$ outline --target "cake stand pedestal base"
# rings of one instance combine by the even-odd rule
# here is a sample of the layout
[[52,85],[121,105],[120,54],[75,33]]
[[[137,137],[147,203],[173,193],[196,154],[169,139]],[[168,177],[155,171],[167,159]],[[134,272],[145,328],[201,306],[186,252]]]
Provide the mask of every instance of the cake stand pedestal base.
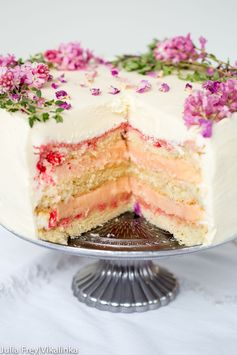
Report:
[[174,276],[167,270],[150,261],[102,260],[89,265],[81,270],[73,277],[72,288],[74,294],[80,301],[85,303],[89,306],[102,310],[113,312],[120,312],[124,313],[141,312],[152,310],[165,305],[174,299],[178,291],[178,283]]

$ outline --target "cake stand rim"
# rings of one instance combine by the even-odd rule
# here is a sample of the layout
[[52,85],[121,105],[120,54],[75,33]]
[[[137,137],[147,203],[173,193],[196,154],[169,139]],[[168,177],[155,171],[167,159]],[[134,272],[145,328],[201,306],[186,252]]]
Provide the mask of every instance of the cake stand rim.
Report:
[[214,244],[206,245],[199,245],[187,247],[187,246],[175,249],[159,250],[140,250],[132,251],[124,250],[112,250],[94,249],[82,247],[75,247],[66,245],[58,244],[38,239],[31,238],[20,235],[2,224],[0,224],[3,228],[15,236],[23,240],[31,243],[38,246],[49,249],[72,255],[85,257],[97,259],[108,259],[113,260],[120,259],[129,260],[127,259],[136,260],[148,260],[157,259],[165,257],[184,255],[201,251],[205,251],[225,244],[234,240],[237,238],[237,234],[230,238],[222,242]]

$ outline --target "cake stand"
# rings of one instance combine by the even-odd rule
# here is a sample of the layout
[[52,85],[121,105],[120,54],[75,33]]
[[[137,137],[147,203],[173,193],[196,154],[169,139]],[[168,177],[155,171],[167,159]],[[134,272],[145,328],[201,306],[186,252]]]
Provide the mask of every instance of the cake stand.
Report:
[[160,229],[147,222],[144,218],[138,216],[133,213],[126,213],[114,219],[75,239],[70,240],[67,246],[61,245],[39,240],[35,240],[20,236],[23,239],[44,247],[75,255],[94,258],[99,260],[79,270],[73,278],[72,285],[73,294],[80,301],[90,306],[102,310],[127,313],[148,311],[166,305],[175,298],[179,290],[179,285],[174,275],[151,261],[156,259],[175,256],[204,250],[211,247],[201,246],[184,247],[178,244],[174,239],[171,234]]

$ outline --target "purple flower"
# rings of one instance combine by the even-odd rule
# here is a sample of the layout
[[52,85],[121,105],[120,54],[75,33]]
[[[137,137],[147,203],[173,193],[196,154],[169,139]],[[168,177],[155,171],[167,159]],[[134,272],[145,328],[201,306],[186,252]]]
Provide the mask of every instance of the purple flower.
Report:
[[95,96],[99,96],[101,94],[101,90],[98,88],[91,88],[90,90],[92,95]]
[[214,68],[210,67],[208,67],[207,70],[207,74],[208,76],[212,76],[214,74],[215,70]]
[[197,59],[198,58],[198,54],[196,50],[193,42],[189,33],[187,36],[181,36],[173,37],[173,38],[158,42],[154,51],[155,58],[160,61],[169,62],[176,64],[182,61],[193,61]]
[[37,104],[38,107],[43,107],[44,103],[45,103],[45,99],[44,98],[40,98],[36,97],[35,100]]
[[16,102],[20,100],[20,95],[18,94],[11,94],[10,97],[13,101],[17,101]]
[[48,66],[43,63],[33,63],[27,62],[23,64],[14,68],[14,71],[18,73],[17,74],[20,79],[20,84],[25,84],[29,86],[29,87],[40,88],[47,82],[48,82],[50,78]]
[[139,216],[141,216],[141,210],[140,205],[137,201],[134,205],[134,213]]
[[149,81],[147,80],[141,80],[141,81],[138,86],[136,90],[136,92],[140,93],[144,93],[150,90],[152,86],[151,85]]
[[65,110],[69,110],[71,108],[71,104],[70,104],[65,101],[66,102],[64,102],[60,104],[59,103],[59,107],[64,109]]
[[0,93],[2,93],[11,92],[13,89],[18,87],[20,83],[20,78],[17,71],[15,69],[11,68],[4,67],[0,67]]
[[118,69],[114,68],[112,68],[111,71],[111,75],[115,77],[118,76],[119,72]]
[[12,67],[16,65],[17,63],[17,62],[14,55],[7,54],[9,55],[5,56],[0,55],[0,66],[3,67]]
[[60,86],[58,84],[53,82],[51,85],[51,87],[54,89],[56,89]]
[[185,90],[192,90],[193,86],[189,83],[186,83],[185,88]]
[[156,78],[157,76],[157,72],[153,71],[149,72],[148,72],[145,74],[151,77]]
[[211,80],[207,81],[202,85],[204,89],[208,90],[209,92],[213,94],[218,92],[220,90],[221,86],[221,82],[217,81],[209,81]]
[[68,96],[68,93],[64,90],[58,90],[60,91],[56,91],[55,94],[57,99],[59,99],[59,100],[64,98]]
[[205,51],[205,46],[207,42],[207,40],[202,36],[200,36],[199,40],[202,52],[203,51]]
[[200,127],[203,137],[210,137],[212,133],[212,128],[213,122],[218,122],[224,118],[229,117],[232,113],[237,111],[237,80],[233,79],[230,79],[225,82],[212,81],[208,81],[203,84],[203,90],[198,90],[189,95],[185,101],[184,108],[184,118],[185,124],[189,127],[195,125]]
[[109,92],[110,94],[115,95],[121,92],[120,91],[118,88],[114,87],[111,85],[111,90]]
[[170,88],[168,84],[166,83],[162,83],[159,89],[159,91],[163,92],[167,92],[170,91]]
[[61,74],[58,78],[58,80],[62,83],[66,83],[67,81],[65,78],[65,74]]
[[212,135],[212,131],[213,121],[205,119],[199,119],[199,124],[201,128],[201,133],[204,138],[210,138]]
[[70,42],[65,44],[61,44],[58,49],[48,50],[44,53],[44,56],[47,61],[54,64],[59,70],[77,70],[86,69],[89,63],[94,56],[93,56],[92,52],[87,49],[82,48],[79,42]]

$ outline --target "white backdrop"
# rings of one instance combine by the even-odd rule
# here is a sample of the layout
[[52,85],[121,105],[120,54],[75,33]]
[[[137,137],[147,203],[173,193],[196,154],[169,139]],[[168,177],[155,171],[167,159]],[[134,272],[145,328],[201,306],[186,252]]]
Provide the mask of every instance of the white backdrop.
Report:
[[237,58],[237,43],[236,39],[237,31],[236,17],[237,11],[237,1],[233,0],[169,0],[99,0],[4,0],[0,0],[0,52],[14,52],[19,55],[25,55],[55,46],[59,43],[65,41],[79,40],[86,46],[93,49],[100,54],[110,56],[118,53],[144,50],[145,46],[155,37],[160,38],[181,34],[185,34],[190,31],[196,40],[201,34],[209,39],[208,48],[224,58],[228,56],[233,60]]
[[[181,294],[170,306],[149,313],[128,315],[115,315],[88,308],[72,297],[70,286],[72,276],[86,260],[74,258],[44,250],[17,239],[0,228],[0,345],[29,346],[51,345],[58,346],[78,346],[81,355],[201,355],[236,354],[237,314],[237,244],[233,243],[208,252],[161,262],[167,266],[178,276],[181,284]],[[161,38],[191,32],[195,40],[201,35],[208,38],[208,49],[225,59],[228,55],[232,60],[237,59],[237,0],[181,0],[177,1],[143,0],[102,0],[98,1],[60,0],[0,0],[0,53],[15,53],[19,56],[23,56],[56,46],[61,42],[80,40],[84,46],[94,49],[96,53],[110,57],[117,53],[141,51],[154,37]]]

